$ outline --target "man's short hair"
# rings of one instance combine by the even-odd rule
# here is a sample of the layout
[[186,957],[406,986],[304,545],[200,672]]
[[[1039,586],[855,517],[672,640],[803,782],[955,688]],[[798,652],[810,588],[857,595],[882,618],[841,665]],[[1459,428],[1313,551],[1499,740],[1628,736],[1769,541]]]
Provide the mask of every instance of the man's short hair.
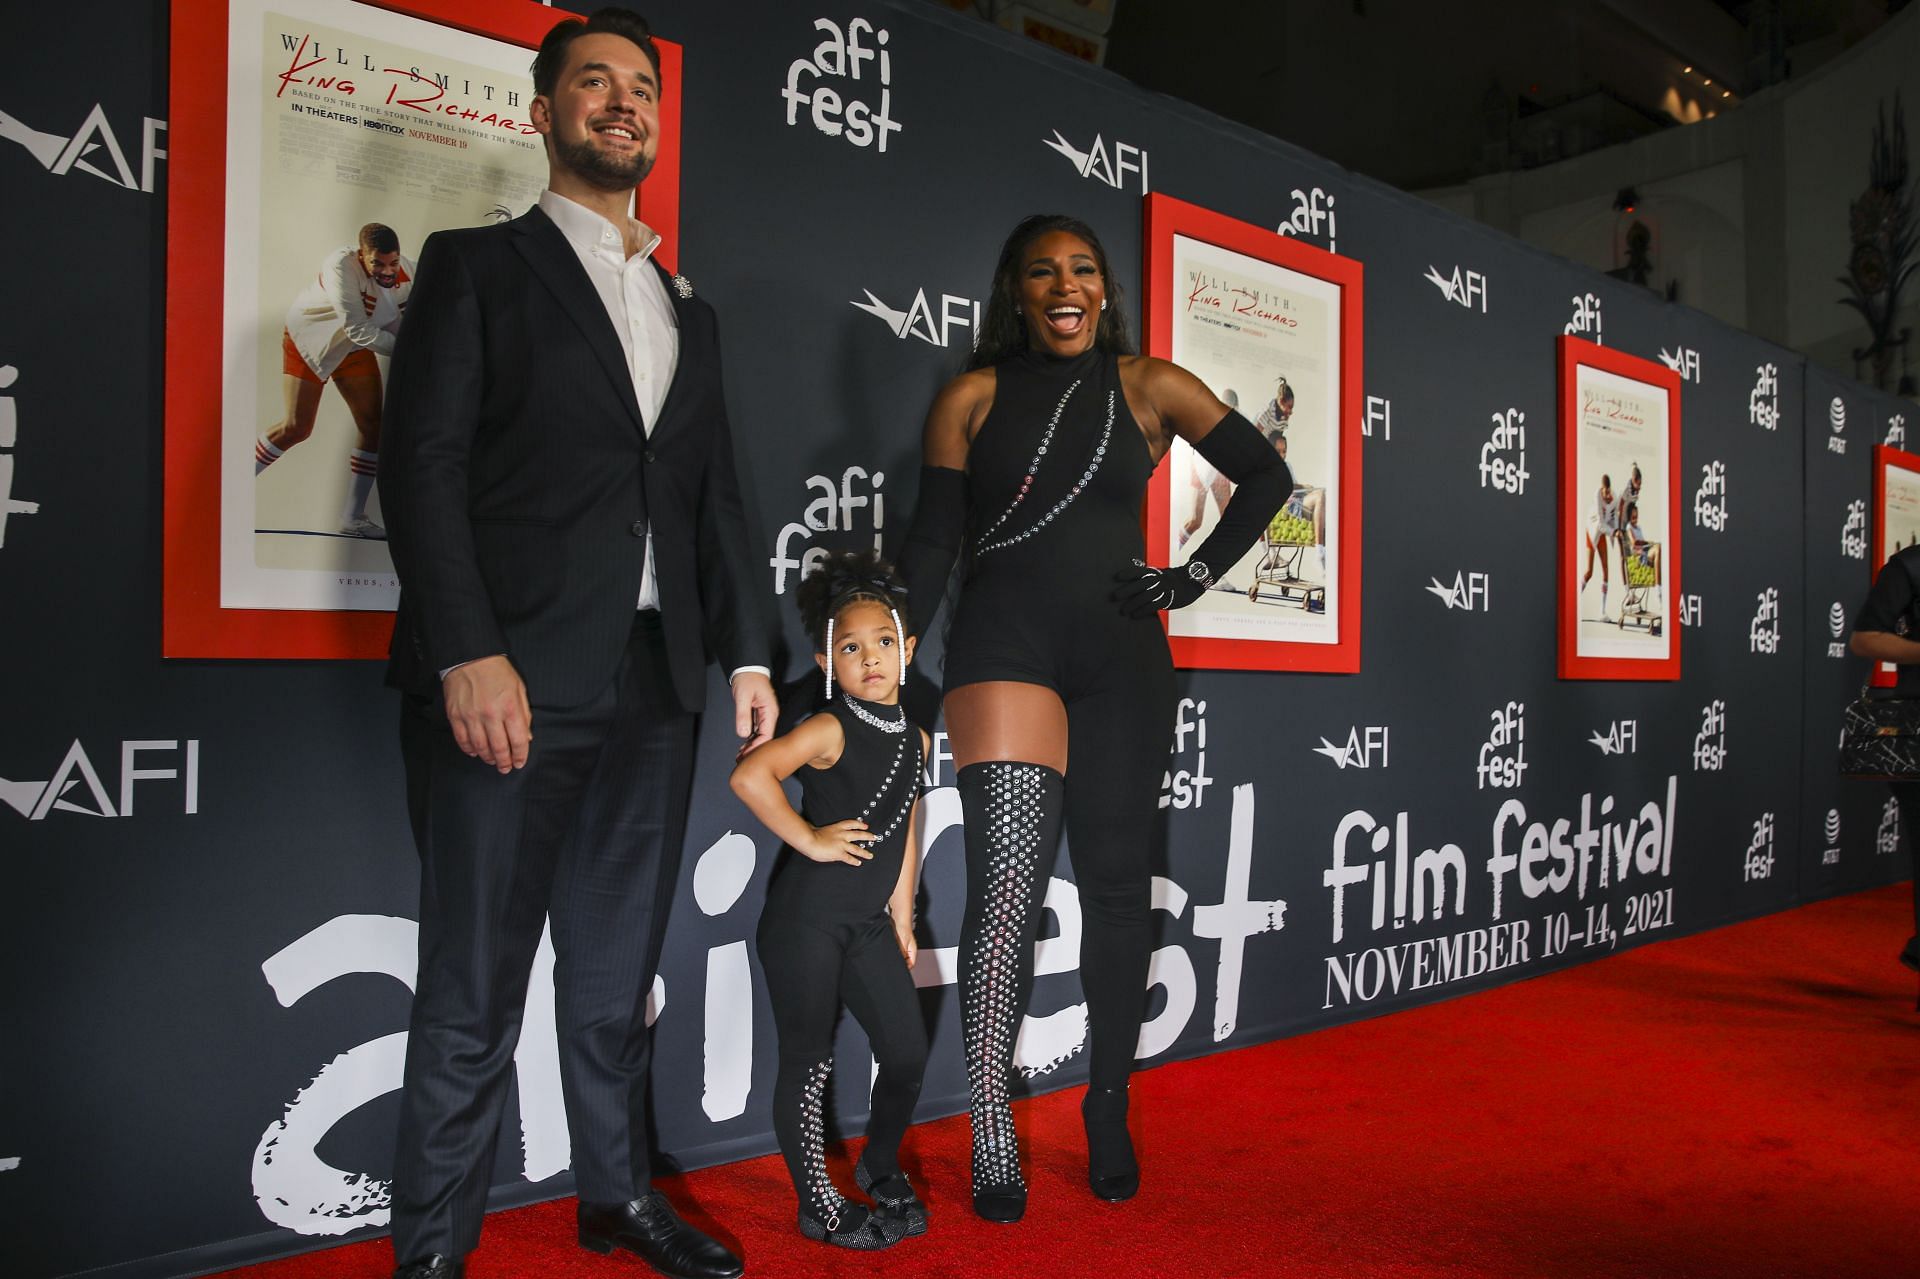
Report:
[[606,7],[598,10],[583,21],[571,18],[558,22],[544,37],[532,65],[532,77],[536,94],[551,98],[557,86],[558,78],[567,61],[569,47],[574,40],[586,34],[606,33],[623,37],[638,46],[651,62],[656,80],[662,80],[659,55],[646,19],[631,10],[615,7]]
[[358,235],[358,245],[363,250],[378,254],[398,252],[401,246],[397,235],[389,226],[378,223],[368,223],[361,228]]

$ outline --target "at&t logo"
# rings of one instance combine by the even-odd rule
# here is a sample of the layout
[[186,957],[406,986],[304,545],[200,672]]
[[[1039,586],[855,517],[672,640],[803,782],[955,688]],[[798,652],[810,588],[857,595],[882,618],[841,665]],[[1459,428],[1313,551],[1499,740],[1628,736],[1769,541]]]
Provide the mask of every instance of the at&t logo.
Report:
[[1456,572],[1455,582],[1445,585],[1438,577],[1430,577],[1431,585],[1423,589],[1440,599],[1449,610],[1457,610],[1489,612],[1489,577],[1486,572]]
[[1756,382],[1749,395],[1749,422],[1770,431],[1776,430],[1779,422],[1778,391],[1778,368],[1772,362],[1756,366]]
[[1491,712],[1491,730],[1488,739],[1480,746],[1476,763],[1477,789],[1517,789],[1521,784],[1527,765],[1524,756],[1524,703],[1508,702],[1505,707]]
[[1864,499],[1855,499],[1849,503],[1842,538],[1842,553],[1849,558],[1865,560],[1867,551],[1867,525],[1866,504]]
[[1703,610],[1702,598],[1697,594],[1690,593],[1681,595],[1677,601],[1680,622],[1684,627],[1698,627],[1702,624]]
[[1337,253],[1337,220],[1334,211],[1335,198],[1317,185],[1309,190],[1295,188],[1290,192],[1294,206],[1288,219],[1280,223],[1276,229],[1279,235],[1325,237],[1328,251]]
[[1389,398],[1369,395],[1365,401],[1365,407],[1361,425],[1362,437],[1371,438],[1375,435],[1375,428],[1379,427],[1381,439],[1391,441],[1391,402]]
[[1769,811],[1764,813],[1754,823],[1749,845],[1743,860],[1743,880],[1747,882],[1771,878],[1775,865],[1775,814]]
[[[168,152],[157,145],[158,137],[167,131],[167,122],[143,116],[140,176],[136,182],[125,152],[100,104],[96,103],[76,132],[69,137],[37,130],[0,110],[0,137],[22,145],[47,171],[59,177],[77,170],[129,190],[153,193],[157,161],[167,157]],[[95,164],[111,161],[111,172]]]
[[1771,655],[1777,653],[1780,645],[1781,626],[1778,588],[1768,587],[1757,594],[1758,607],[1749,629],[1750,651]]
[[1877,854],[1889,855],[1898,852],[1900,812],[1897,798],[1890,796],[1885,802],[1876,835],[1875,846]]
[[1494,429],[1489,439],[1481,448],[1478,468],[1481,486],[1516,495],[1523,494],[1526,480],[1531,477],[1526,468],[1526,446],[1525,413],[1515,408],[1510,408],[1504,412],[1492,414]]
[[807,489],[820,493],[804,509],[802,521],[786,523],[777,536],[775,550],[768,563],[774,572],[773,593],[784,595],[791,571],[803,578],[832,548],[814,545],[796,557],[791,549],[795,538],[810,540],[815,533],[828,532],[847,533],[864,532],[854,512],[865,509],[870,513],[874,549],[880,548],[884,523],[884,473],[855,465],[845,468],[836,487],[827,475],[815,475],[806,480]]
[[177,796],[182,814],[198,814],[200,775],[200,740],[128,740],[120,742],[118,802],[117,808],[84,746],[75,738],[48,781],[11,781],[0,777],[0,801],[30,821],[43,821],[53,812],[109,818],[134,816],[137,783],[169,781],[179,784],[170,788],[169,807]]
[[1696,526],[1719,532],[1727,527],[1727,484],[1725,463],[1716,459],[1702,466],[1703,478],[1694,498],[1693,511]]
[[1906,430],[1904,414],[1894,414],[1889,417],[1884,443],[1887,447],[1906,450]]
[[1357,726],[1350,729],[1349,735],[1344,744],[1336,745],[1323,736],[1320,745],[1311,749],[1333,761],[1337,768],[1344,770],[1349,767],[1360,768],[1387,767],[1389,763],[1389,730],[1387,726]]
[[1206,773],[1205,756],[1207,730],[1205,702],[1183,697],[1176,709],[1174,741],[1170,754],[1176,763],[1184,762],[1182,758],[1190,749],[1188,739],[1193,738],[1192,749],[1194,756],[1191,767],[1169,768],[1164,775],[1159,807],[1181,809],[1203,807],[1205,790],[1214,780]]
[[1662,348],[1658,357],[1671,369],[1680,375],[1683,381],[1699,384],[1700,378],[1700,360],[1698,350],[1679,346],[1671,353]]
[[1830,808],[1826,815],[1824,827],[1825,847],[1822,858],[1822,865],[1835,865],[1839,863],[1841,850],[1839,846],[1841,830],[1841,818],[1836,808]]
[[917,338],[934,346],[945,348],[951,344],[954,328],[967,328],[969,332],[967,342],[970,348],[977,341],[981,317],[981,303],[963,296],[941,293],[937,312],[923,287],[903,311],[890,307],[870,290],[863,289],[867,302],[852,301],[850,305],[883,321],[898,339]]
[[1838,454],[1844,454],[1846,450],[1846,441],[1843,435],[1845,429],[1847,416],[1845,404],[1840,397],[1836,396],[1830,402],[1828,414],[1833,435],[1826,440],[1829,451]]
[[1564,330],[1565,334],[1587,338],[1598,344],[1603,344],[1601,298],[1591,293],[1572,296],[1573,313]]
[[1831,604],[1828,614],[1828,624],[1832,639],[1827,646],[1827,655],[1831,658],[1844,658],[1847,650],[1842,640],[1847,624],[1846,612],[1841,602],[1835,601]]
[[[789,126],[797,125],[801,105],[810,106],[809,117],[816,130],[830,137],[842,137],[860,149],[872,146],[884,154],[889,134],[901,132],[903,127],[891,116],[889,32],[875,29],[867,19],[858,16],[848,21],[844,32],[830,18],[817,18],[812,27],[826,36],[809,57],[791,62],[782,96],[786,103],[785,122]],[[872,87],[877,77],[878,109],[857,95]],[[863,68],[863,64],[876,62],[878,67]],[[841,82],[837,88],[825,81]]]
[[[0,547],[4,547],[8,516],[38,513],[39,503],[13,498],[12,493],[16,459],[9,453],[0,453]],[[17,401],[12,395],[0,395],[0,449],[12,450],[16,445],[18,429]],[[12,365],[0,366],[0,391],[9,390],[18,379],[18,370]]]
[[1450,276],[1430,264],[1425,276],[1447,300],[1467,309],[1486,313],[1488,296],[1487,279],[1484,274],[1455,266]]
[[1110,153],[1101,135],[1097,134],[1089,148],[1083,151],[1071,144],[1057,128],[1050,139],[1042,139],[1045,145],[1070,161],[1081,177],[1099,181],[1112,188],[1123,189],[1129,174],[1137,175],[1139,192],[1144,195],[1149,189],[1147,150],[1128,143],[1115,141]]
[[1724,768],[1728,754],[1726,742],[1726,706],[1723,700],[1715,699],[1702,709],[1701,722],[1693,747],[1693,763],[1696,771],[1720,771]]
[[1604,755],[1620,755],[1637,752],[1637,720],[1617,720],[1604,732],[1597,731],[1588,739]]

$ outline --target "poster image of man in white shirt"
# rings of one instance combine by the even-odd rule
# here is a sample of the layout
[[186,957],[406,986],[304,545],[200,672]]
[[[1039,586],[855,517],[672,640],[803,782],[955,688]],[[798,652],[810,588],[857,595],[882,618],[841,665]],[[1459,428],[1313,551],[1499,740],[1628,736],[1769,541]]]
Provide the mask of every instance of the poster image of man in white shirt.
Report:
[[360,229],[356,243],[327,252],[286,313],[282,342],[284,417],[255,441],[256,476],[312,434],[325,384],[333,382],[352,416],[356,439],[348,455],[349,484],[337,531],[340,536],[385,540],[385,529],[366,514],[377,476],[382,406],[382,381],[377,356],[391,355],[412,286],[414,264],[402,255],[398,235],[383,223],[368,223]]

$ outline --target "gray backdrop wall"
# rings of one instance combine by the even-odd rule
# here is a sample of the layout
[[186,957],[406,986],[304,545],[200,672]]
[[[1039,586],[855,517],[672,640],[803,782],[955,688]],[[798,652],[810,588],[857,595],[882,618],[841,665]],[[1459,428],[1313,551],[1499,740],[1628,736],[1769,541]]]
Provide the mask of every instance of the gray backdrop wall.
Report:
[[[1189,672],[1170,772],[1191,802],[1172,803],[1144,1066],[1375,1015],[1909,874],[1884,789],[1834,776],[1839,709],[1865,672],[1836,645],[1869,582],[1866,512],[1871,445],[1903,426],[1908,405],[1834,378],[1785,351],[1469,224],[1301,152],[931,7],[902,3],[657,0],[655,26],[686,47],[682,269],[720,309],[744,473],[768,595],[794,648],[790,594],[801,552],[896,534],[912,506],[919,417],[972,338],[961,324],[899,332],[851,303],[928,298],[936,314],[969,315],[1009,225],[1035,209],[1070,210],[1102,229],[1137,330],[1142,192],[1159,190],[1271,228],[1314,199],[1334,215],[1304,237],[1366,264],[1364,673],[1352,677]],[[381,1230],[412,965],[416,866],[402,814],[393,699],[370,663],[161,661],[159,654],[165,158],[154,157],[151,190],[43,160],[24,145],[0,148],[11,299],[0,318],[0,831],[8,1002],[0,1048],[0,1226],[13,1274],[183,1275]],[[1554,677],[1555,338],[1571,326],[1635,355],[1695,353],[1684,387],[1685,677],[1676,683],[1561,683]],[[663,1148],[686,1167],[770,1150],[771,1024],[748,943],[775,846],[726,792],[730,726],[703,729],[687,862],[662,971],[655,1092]],[[79,38],[54,8],[9,14],[0,82],[6,137],[75,136],[103,121],[130,155],[205,144],[163,131],[168,10],[148,0],[87,27],[85,74],[73,74]],[[1533,894],[1489,863],[1533,822],[1578,821],[1611,797],[1625,815],[1652,801],[1671,825],[1671,871]],[[888,33],[892,133],[883,152],[787,122],[781,86],[820,40],[813,20],[859,17]],[[538,979],[494,1184],[501,1204],[568,1193],[566,1135],[553,1080],[550,994]],[[1063,861],[1024,1050],[1036,1090],[1084,1078],[1071,870]],[[962,887],[951,761],[933,767],[923,945],[955,945]],[[1443,912],[1373,924],[1374,882],[1393,873],[1400,830],[1409,855],[1458,849]],[[923,1117],[964,1106],[954,991],[929,960],[921,972],[935,1043]],[[1496,414],[1526,415],[1524,490],[1484,487],[1478,465]],[[821,483],[871,498],[831,530],[804,523]],[[1074,146],[1138,159],[1112,182],[1045,145],[1056,133]],[[1457,268],[1484,276],[1484,297],[1459,306],[1425,277]],[[861,1120],[863,1069],[842,1069],[841,1121]],[[1313,748],[1356,735],[1380,747],[1344,765]],[[1487,785],[1480,762],[1524,762],[1515,789]]]

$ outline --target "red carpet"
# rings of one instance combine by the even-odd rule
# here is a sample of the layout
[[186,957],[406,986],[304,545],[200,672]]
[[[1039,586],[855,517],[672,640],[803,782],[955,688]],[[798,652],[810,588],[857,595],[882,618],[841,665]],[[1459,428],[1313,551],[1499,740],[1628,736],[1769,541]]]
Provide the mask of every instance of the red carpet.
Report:
[[[934,1214],[931,1232],[878,1256],[830,1251],[795,1234],[791,1191],[776,1157],[707,1170],[666,1184],[667,1192],[746,1254],[749,1276],[1267,1276],[1897,1276],[1920,1274],[1920,1016],[1913,1011],[1916,979],[1893,959],[1910,930],[1907,886],[1840,898],[1435,1006],[1145,1072],[1133,1084],[1145,1188],[1130,1205],[1101,1205],[1085,1191],[1076,1090],[1022,1105],[1033,1189],[1027,1220],[1011,1228],[978,1222],[967,1207],[965,1118],[923,1124],[909,1135],[906,1158]],[[629,1258],[600,1259],[572,1243],[571,1199],[493,1215],[468,1271],[473,1278],[641,1279],[652,1273]],[[386,1279],[394,1262],[384,1239],[230,1273],[260,1279]]]

